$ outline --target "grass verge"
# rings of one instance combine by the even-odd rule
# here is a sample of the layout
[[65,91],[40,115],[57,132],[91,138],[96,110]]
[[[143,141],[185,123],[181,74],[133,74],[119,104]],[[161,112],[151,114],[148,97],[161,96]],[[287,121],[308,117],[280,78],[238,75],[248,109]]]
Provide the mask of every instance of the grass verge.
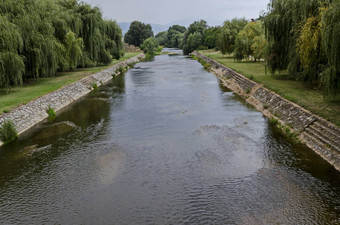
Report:
[[209,50],[202,50],[201,53],[215,60],[241,74],[253,80],[258,83],[263,84],[267,88],[275,92],[285,98],[307,109],[340,127],[340,106],[339,102],[330,102],[324,100],[322,91],[316,87],[296,81],[290,79],[287,73],[276,74],[272,75],[268,72],[266,75],[265,66],[263,62],[244,61],[239,62],[230,57],[222,56],[220,52]]
[[141,53],[139,52],[127,52],[122,58],[118,60],[114,60],[110,65],[100,66],[91,68],[77,69],[76,71],[68,72],[57,73],[57,75],[53,77],[47,78],[32,79],[26,80],[23,86],[19,87],[12,88],[7,94],[5,90],[0,90],[0,114],[7,113],[12,109],[20,105],[28,103],[30,101],[40,97],[46,94],[54,91],[92,74],[101,71],[110,67],[120,62],[133,57]]

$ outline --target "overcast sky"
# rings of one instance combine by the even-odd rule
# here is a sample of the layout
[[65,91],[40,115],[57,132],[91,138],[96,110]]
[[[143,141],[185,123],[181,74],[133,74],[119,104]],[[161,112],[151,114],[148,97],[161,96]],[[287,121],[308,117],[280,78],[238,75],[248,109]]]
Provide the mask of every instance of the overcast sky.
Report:
[[165,25],[168,24],[173,24],[190,23],[199,19],[203,19],[207,21],[209,25],[220,25],[227,19],[231,19],[235,17],[245,17],[249,19],[258,17],[261,11],[265,11],[270,0],[81,0],[94,6],[98,6],[103,12],[105,18],[116,20],[118,22],[130,22],[137,20],[147,23],[152,23]]

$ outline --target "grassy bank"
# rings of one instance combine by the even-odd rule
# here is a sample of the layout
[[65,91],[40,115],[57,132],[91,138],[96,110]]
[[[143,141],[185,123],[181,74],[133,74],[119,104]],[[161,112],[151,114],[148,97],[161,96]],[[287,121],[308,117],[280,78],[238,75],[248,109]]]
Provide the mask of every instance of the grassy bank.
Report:
[[120,60],[115,60],[109,65],[90,68],[80,69],[75,70],[77,71],[59,73],[55,76],[50,78],[42,78],[36,79],[26,80],[22,87],[16,87],[11,89],[9,93],[7,93],[3,90],[1,91],[0,96],[0,114],[7,112],[16,107],[23,104],[47,94],[83,78],[93,73],[99,72],[116,64],[120,62],[133,57],[141,53],[139,52],[128,52]]
[[287,99],[303,107],[333,123],[340,127],[340,104],[337,102],[328,102],[324,100],[322,91],[315,87],[308,85],[289,79],[288,75],[284,73],[272,75],[268,72],[266,75],[265,66],[263,62],[257,62],[245,61],[239,62],[230,57],[222,56],[220,52],[209,50],[204,50],[199,52],[221,63],[255,81],[262,84],[267,88],[273,91]]

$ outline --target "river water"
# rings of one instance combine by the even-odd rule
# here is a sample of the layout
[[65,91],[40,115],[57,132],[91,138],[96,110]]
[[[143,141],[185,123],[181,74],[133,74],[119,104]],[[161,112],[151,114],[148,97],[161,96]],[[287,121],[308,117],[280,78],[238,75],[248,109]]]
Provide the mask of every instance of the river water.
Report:
[[199,63],[182,55],[161,55],[151,61],[138,63],[124,75],[117,76],[108,84],[73,104],[58,115],[54,122],[45,122],[29,132],[17,141],[0,149],[0,224],[335,224],[340,223],[340,174],[308,148],[290,141],[271,125],[265,117],[223,86],[215,76],[205,71]]

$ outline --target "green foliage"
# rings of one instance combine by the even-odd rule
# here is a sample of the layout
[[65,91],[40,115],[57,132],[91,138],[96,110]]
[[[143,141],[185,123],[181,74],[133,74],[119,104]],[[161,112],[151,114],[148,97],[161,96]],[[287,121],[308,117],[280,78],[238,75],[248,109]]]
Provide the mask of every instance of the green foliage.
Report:
[[93,89],[96,93],[98,89],[98,87],[97,83],[94,83],[93,85]]
[[6,17],[0,16],[0,88],[7,88],[11,85],[21,85],[23,81],[22,77],[24,73],[25,69],[24,60],[22,56],[20,56],[19,52],[22,51],[23,45],[23,41],[21,37],[20,32],[17,26],[10,22]]
[[68,64],[67,68],[73,69],[73,70],[77,68],[78,62],[81,57],[82,57],[83,41],[81,38],[77,38],[75,33],[74,33],[71,31],[69,31],[65,36],[65,46],[66,60]]
[[155,37],[157,40],[160,46],[161,45],[166,46],[167,42],[167,36],[168,32],[166,31],[162,31],[164,32],[159,32]]
[[125,72],[125,68],[124,67],[120,67],[117,69],[120,74],[121,72],[121,74]]
[[272,72],[286,70],[287,68],[292,78],[305,82],[320,84],[324,91],[326,97],[335,100],[340,100],[340,74],[339,65],[340,47],[339,43],[340,25],[340,16],[339,12],[340,8],[340,0],[333,1],[325,0],[312,1],[310,0],[272,0],[269,6],[269,11],[264,20],[266,31],[266,35],[269,43],[267,51],[267,63],[269,68]]
[[277,120],[279,119],[271,118],[269,119],[269,123],[273,125],[277,125],[279,121]]
[[198,49],[199,46],[203,45],[203,40],[205,30],[208,28],[207,22],[203,20],[199,20],[201,21],[196,21],[190,25],[184,35],[182,46],[184,54],[188,54],[197,49]]
[[201,63],[205,70],[209,71],[211,68],[213,66],[201,58],[199,58],[195,56],[191,57]]
[[53,121],[56,117],[56,113],[54,109],[50,106],[49,105],[46,111],[48,115],[48,119],[51,121]]
[[182,44],[184,36],[185,31],[186,33],[186,28],[183,26],[178,25],[174,25],[170,27],[167,32],[167,41],[165,46],[168,47],[176,48],[180,48]]
[[252,56],[256,59],[265,57],[264,56],[264,51],[266,44],[265,35],[263,27],[261,21],[252,21],[243,27],[243,28],[238,34],[236,37],[235,44],[235,51],[234,49],[235,56],[237,60],[241,60],[250,56]]
[[159,46],[157,39],[153,37],[151,37],[147,39],[142,43],[141,48],[144,52],[151,56],[153,56],[155,53],[155,51]]
[[133,21],[130,25],[128,32],[125,34],[124,39],[125,43],[127,43],[130,45],[138,46],[138,47],[147,39],[154,36],[151,25],[149,24],[145,25],[144,23],[137,21]]
[[15,126],[12,121],[8,120],[4,122],[0,129],[0,133],[2,141],[5,143],[7,143],[12,141],[16,139],[17,139],[18,135],[17,131],[15,127]]
[[208,49],[212,49],[217,47],[217,41],[218,35],[220,31],[220,28],[218,27],[210,27],[204,32],[203,41],[203,45]]
[[245,18],[239,19],[235,18],[230,21],[229,20],[225,21],[223,26],[218,34],[217,41],[217,45],[219,49],[222,53],[223,54],[229,53],[229,54],[234,52],[235,50],[236,42],[236,38],[239,33],[247,23],[247,21]]
[[5,88],[12,86],[21,85],[24,79],[28,78],[49,77],[54,76],[57,71],[62,71],[73,70],[79,67],[86,67],[95,66],[101,64],[108,64],[112,62],[112,57],[118,59],[124,54],[123,50],[122,35],[119,27],[115,22],[103,20],[101,12],[98,8],[76,0],[23,0],[19,1],[3,0],[0,4],[0,88]]
[[172,25],[167,31],[161,32],[159,33],[155,36],[160,46],[161,45],[162,45],[166,47],[175,48],[181,48],[184,36],[185,31],[186,33],[186,29],[184,26],[176,25]]
[[340,38],[340,1],[338,0],[333,2],[332,6],[328,10],[324,12],[323,17],[323,25],[322,34],[324,47],[326,55],[328,60],[327,67],[324,71],[321,76],[321,82],[325,88],[324,89],[325,96],[329,99],[334,100],[340,100]]

